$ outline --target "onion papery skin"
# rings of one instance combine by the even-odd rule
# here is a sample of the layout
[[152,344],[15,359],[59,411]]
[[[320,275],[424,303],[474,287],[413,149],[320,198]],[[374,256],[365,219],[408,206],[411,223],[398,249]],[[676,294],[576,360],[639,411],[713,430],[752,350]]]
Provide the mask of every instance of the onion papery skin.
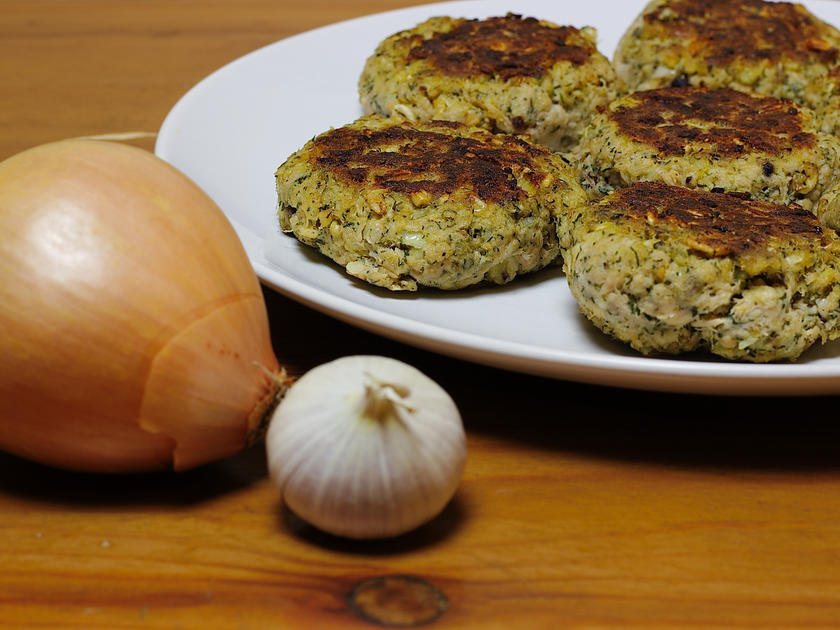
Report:
[[59,468],[105,472],[134,472],[170,468],[187,469],[234,454],[247,444],[279,386],[270,374],[279,370],[271,343],[262,290],[237,235],[217,205],[184,174],[146,150],[103,141],[68,140],[29,149],[0,163],[0,449]]

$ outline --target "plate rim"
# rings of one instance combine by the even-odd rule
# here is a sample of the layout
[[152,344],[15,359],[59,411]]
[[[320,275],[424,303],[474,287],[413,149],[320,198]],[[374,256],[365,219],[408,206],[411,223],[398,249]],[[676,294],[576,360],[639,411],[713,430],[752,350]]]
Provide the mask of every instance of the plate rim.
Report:
[[[232,224],[260,281],[271,289],[336,319],[397,341],[452,357],[505,369],[568,381],[623,388],[685,394],[760,396],[827,395],[840,393],[840,363],[834,373],[801,363],[754,364],[746,362],[696,361],[679,358],[598,354],[552,349],[457,330],[383,311],[334,295],[323,289],[290,276],[267,260],[263,247],[263,239],[232,216],[219,204],[221,210]],[[175,122],[207,86],[256,58],[295,44],[299,40],[322,36],[334,29],[352,28],[358,24],[405,14],[445,11],[449,13],[467,6],[471,13],[479,13],[482,5],[494,4],[497,0],[451,0],[382,11],[328,24],[281,39],[257,48],[223,65],[205,76],[180,97],[167,114],[157,134],[154,153],[167,162],[171,143],[176,141]],[[803,0],[805,5],[831,4],[837,0]]]

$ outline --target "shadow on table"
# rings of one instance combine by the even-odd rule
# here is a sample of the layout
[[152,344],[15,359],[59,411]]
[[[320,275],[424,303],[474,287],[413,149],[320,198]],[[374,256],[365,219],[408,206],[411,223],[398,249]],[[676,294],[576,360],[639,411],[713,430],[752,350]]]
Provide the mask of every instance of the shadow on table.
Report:
[[393,342],[334,320],[269,291],[265,293],[276,318],[286,317],[290,323],[305,317],[309,325],[322,332],[317,345],[307,339],[290,338],[287,344],[277,346],[278,355],[300,372],[345,353],[385,354],[409,362],[439,382],[456,400],[468,430],[541,448],[675,467],[769,471],[793,470],[814,472],[840,470],[840,422],[835,421],[833,409],[838,397],[723,397],[659,393],[586,385],[515,373],[462,361]]
[[356,540],[339,537],[324,532],[305,522],[278,501],[278,526],[293,536],[317,547],[343,553],[386,556],[428,547],[440,542],[453,535],[462,527],[466,516],[466,511],[461,494],[457,493],[440,514],[420,527],[406,534],[392,538],[369,540]]
[[0,492],[57,504],[71,504],[75,506],[166,505],[187,505],[199,503],[250,486],[266,477],[266,461],[263,446],[254,446],[233,457],[188,471],[176,473],[169,471],[138,474],[99,474],[60,470],[22,459],[0,451]]
[[[470,393],[462,384],[458,402],[468,431],[542,448],[666,466],[717,469],[815,472],[840,470],[840,426],[835,417],[836,397],[719,397],[626,390],[564,382],[476,367],[471,369]],[[505,388],[516,396],[504,397]]]

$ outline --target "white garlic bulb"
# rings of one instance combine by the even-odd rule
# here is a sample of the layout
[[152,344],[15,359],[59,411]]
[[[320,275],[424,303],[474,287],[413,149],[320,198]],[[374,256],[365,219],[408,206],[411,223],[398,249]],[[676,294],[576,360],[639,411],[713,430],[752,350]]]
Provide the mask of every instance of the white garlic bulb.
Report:
[[302,376],[289,390],[273,415],[266,437],[269,472],[288,508],[315,527],[332,534],[354,538],[392,537],[411,530],[438,515],[455,493],[465,466],[466,442],[460,415],[452,399],[440,386],[411,365],[381,356],[349,356],[318,366]]

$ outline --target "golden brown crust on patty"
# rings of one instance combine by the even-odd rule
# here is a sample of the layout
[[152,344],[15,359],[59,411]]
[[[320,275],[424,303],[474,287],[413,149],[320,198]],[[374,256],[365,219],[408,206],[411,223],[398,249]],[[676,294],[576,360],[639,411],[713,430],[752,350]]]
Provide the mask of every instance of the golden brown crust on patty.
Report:
[[760,0],[651,0],[644,10],[625,31],[616,49],[614,60],[617,74],[631,91],[686,85],[734,89],[789,99],[813,110],[825,131],[838,129],[837,105],[829,74],[840,62],[840,31],[817,17],[800,4]]
[[410,29],[395,33],[381,42],[366,61],[358,83],[360,100],[365,112],[399,117],[416,123],[436,119],[457,121],[496,132],[524,134],[555,151],[567,150],[576,144],[582,129],[596,108],[611,101],[617,94],[616,73],[609,60],[597,50],[595,29],[560,26],[547,21],[509,14],[480,20],[440,16],[431,18]]
[[[812,112],[792,101],[721,88],[682,87],[637,91],[617,99],[595,114],[583,134],[575,155],[582,174],[581,181],[592,199],[639,181],[654,181],[712,192],[747,192],[755,199],[782,204],[796,203],[811,212],[827,190],[835,185],[840,164],[840,143],[836,137],[822,132]],[[835,229],[838,223],[824,223]]]
[[[445,133],[446,129],[462,128],[461,124],[443,121],[431,121],[421,130],[408,125],[396,125],[378,129],[351,127],[338,128],[322,135],[313,142],[309,158],[313,165],[330,170],[337,177],[345,182],[407,194],[427,193],[436,197],[470,189],[476,197],[487,202],[506,202],[524,198],[526,194],[511,172],[512,166],[524,172],[528,180],[536,185],[546,177],[534,158],[547,155],[548,151],[514,136],[493,135],[488,132],[480,138],[460,137]],[[440,126],[440,133],[433,130]]]
[[571,26],[551,27],[534,18],[509,13],[503,17],[493,17],[483,20],[464,20],[450,31],[436,34],[425,40],[420,35],[414,36],[418,43],[408,53],[408,61],[423,59],[428,61],[441,72],[453,76],[495,76],[504,80],[519,76],[541,77],[557,62],[568,61],[578,66],[588,61],[594,48],[567,43],[572,37],[580,41],[579,30]]
[[840,239],[831,229],[823,229],[814,217],[796,205],[786,206],[751,200],[744,194],[700,192],[656,183],[637,183],[566,215],[557,228],[568,285],[582,312],[600,329],[645,354],[674,354],[704,349],[728,359],[762,362],[795,359],[816,342],[840,338]]
[[771,240],[789,241],[793,239],[804,239],[824,246],[828,241],[821,225],[813,214],[796,205],[785,206],[751,199],[746,193],[710,193],[649,182],[642,182],[630,187],[619,190],[605,200],[599,211],[614,218],[620,217],[650,226],[654,230],[680,231],[687,236],[696,252],[707,256],[722,257],[740,254],[766,245]]
[[638,92],[634,94],[635,103],[609,110],[608,117],[617,124],[621,132],[629,139],[655,147],[661,155],[684,155],[688,142],[712,145],[716,154],[727,157],[735,157],[750,152],[760,152],[773,156],[784,150],[814,147],[816,136],[803,130],[803,114],[792,102],[775,98],[754,96],[728,89],[681,87]]
[[670,32],[692,40],[693,53],[701,57],[711,66],[728,65],[738,58],[753,61],[776,61],[783,57],[800,60],[817,59],[824,63],[834,63],[838,58],[838,49],[824,39],[821,25],[802,5],[784,2],[766,2],[762,0],[675,0],[646,14],[644,20],[650,24],[660,24]]
[[556,229],[558,218],[587,201],[566,159],[521,137],[492,134],[486,130],[451,122],[432,121],[414,124],[372,114],[318,136],[288,158],[276,171],[279,226],[344,267],[350,275],[391,290],[416,290],[420,286],[451,290],[481,283],[503,284],[552,263],[559,252]]

